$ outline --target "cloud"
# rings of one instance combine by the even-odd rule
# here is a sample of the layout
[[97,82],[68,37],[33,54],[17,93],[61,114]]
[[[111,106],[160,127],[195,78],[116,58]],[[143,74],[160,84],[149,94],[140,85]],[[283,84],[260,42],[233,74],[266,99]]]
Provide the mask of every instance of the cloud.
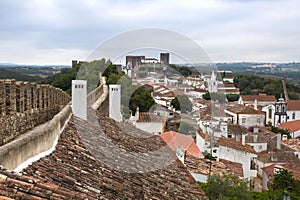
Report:
[[[300,19],[300,14],[298,10],[300,2],[296,0],[205,0],[178,1],[158,0],[151,1],[147,0],[138,1],[134,0],[119,1],[97,0],[30,0],[21,2],[16,0],[3,0],[0,9],[0,39],[10,47],[2,45],[2,50],[8,49],[4,57],[2,54],[0,62],[16,58],[17,62],[41,62],[47,53],[63,64],[70,64],[70,58],[83,57],[100,43],[119,33],[139,28],[164,28],[182,33],[202,45],[215,62],[222,61],[297,61],[300,49],[300,26],[298,26]],[[27,49],[26,56],[18,53],[20,41],[23,49]],[[55,59],[45,59],[45,64]],[[33,53],[30,57],[29,51]]]

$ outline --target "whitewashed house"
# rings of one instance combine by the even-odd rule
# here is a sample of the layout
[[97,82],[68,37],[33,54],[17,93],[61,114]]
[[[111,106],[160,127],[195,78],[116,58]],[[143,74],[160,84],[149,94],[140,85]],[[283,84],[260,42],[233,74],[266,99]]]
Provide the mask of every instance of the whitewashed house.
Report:
[[242,164],[243,168],[244,179],[245,178],[250,179],[257,176],[257,171],[254,166],[254,160],[257,156],[257,155],[255,151],[250,145],[246,144],[244,140],[241,144],[241,142],[236,141],[233,139],[218,138],[220,139],[217,141],[218,149],[218,157],[219,159],[223,159]]
[[255,101],[257,102],[257,106],[262,106],[262,107],[270,105],[274,105],[276,103],[276,99],[275,96],[271,95],[261,94],[257,95],[241,95],[238,101],[238,104],[242,104],[247,106],[250,105],[254,106]]
[[248,106],[240,105],[232,105],[234,106],[229,106],[224,110],[225,112],[226,113],[231,116],[231,122],[235,124],[237,124],[243,126],[247,128],[254,127],[263,127],[265,124],[265,113],[259,110],[255,110],[254,108]]
[[287,114],[288,118],[287,120],[288,122],[298,120],[300,120],[300,100],[286,100],[287,106]]
[[138,128],[144,131],[154,134],[159,134],[163,133],[166,120],[166,118],[158,116],[150,112],[139,112],[139,108],[137,108],[137,109],[134,116],[131,116],[129,120]]

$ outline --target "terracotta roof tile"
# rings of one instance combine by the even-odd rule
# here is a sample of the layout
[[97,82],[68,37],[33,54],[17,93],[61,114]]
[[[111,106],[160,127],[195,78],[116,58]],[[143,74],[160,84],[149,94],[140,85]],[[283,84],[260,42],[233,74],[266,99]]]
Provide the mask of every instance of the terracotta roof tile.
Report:
[[225,109],[227,110],[234,113],[241,114],[258,114],[265,115],[265,113],[259,110],[254,110],[256,109],[249,107],[251,106],[246,106],[239,104],[235,104],[237,105],[229,106]]
[[204,158],[203,154],[201,152],[198,147],[195,143],[192,137],[188,135],[184,135],[173,131],[168,131],[170,132],[166,132],[160,135],[162,139],[166,142],[173,151],[176,151],[176,147],[183,147],[186,151],[187,154],[190,155],[194,156],[198,158]]
[[256,151],[249,145],[248,144],[242,145],[243,144],[233,139],[221,138],[219,138],[219,140],[217,142],[218,145],[227,147],[238,150],[245,152],[256,154]]
[[287,110],[290,111],[299,111],[300,109],[300,100],[288,100],[286,101],[287,105]]
[[300,120],[294,120],[296,121],[285,122],[287,123],[282,123],[278,125],[280,127],[288,130],[292,132],[296,132],[296,131],[300,130]]
[[160,117],[152,113],[146,112],[140,112],[139,115],[139,120],[138,118],[137,122],[163,122],[164,120],[164,118],[162,117]]
[[[136,135],[147,133],[135,128],[131,125],[118,123],[98,112],[96,114],[97,118],[91,121],[86,121],[73,117],[69,122],[61,135],[55,150],[52,154],[43,158],[24,169],[22,173],[14,173],[6,170],[0,167],[0,172],[2,179],[0,182],[0,195],[11,198],[30,199],[125,199],[208,199],[183,164],[179,161],[171,150],[167,147],[165,142],[158,136],[154,136],[150,134],[145,138],[137,137]],[[143,173],[130,173],[107,166],[111,160],[121,166],[127,163],[136,169],[143,170],[145,165],[149,163],[148,152],[157,150],[166,146],[168,151],[157,156],[164,157],[174,155],[174,160],[167,166],[157,170]],[[143,153],[144,156],[140,159],[128,160],[128,157],[114,154],[114,148],[109,146],[101,137],[105,137],[110,141],[112,141],[115,148],[117,147],[125,151]],[[78,130],[83,130],[88,135],[90,144],[95,143],[94,150],[108,160],[98,160],[86,149],[86,145],[83,144],[84,138],[79,136]],[[158,166],[162,163],[154,163]]]
[[271,95],[260,94],[258,95],[241,95],[242,100],[245,102],[245,101],[247,102],[251,101],[249,102],[254,102],[256,100],[259,102],[271,102],[275,103],[276,101],[276,100],[275,96]]
[[300,151],[300,140],[298,139],[289,139],[287,140],[282,140],[282,144],[286,145],[287,146],[296,151]]
[[212,162],[212,175],[214,174],[218,174],[222,176],[228,174],[234,174],[240,177],[243,177],[243,171],[242,164],[229,161],[228,160],[220,159],[220,161],[211,161],[207,159],[203,159],[197,158],[190,156],[186,156],[185,160],[185,164],[190,172],[192,172],[205,175],[209,175],[210,167],[210,162]]
[[257,159],[262,162],[267,163],[300,163],[300,161],[292,151],[282,151],[272,152],[268,151],[270,152],[263,152],[259,153]]

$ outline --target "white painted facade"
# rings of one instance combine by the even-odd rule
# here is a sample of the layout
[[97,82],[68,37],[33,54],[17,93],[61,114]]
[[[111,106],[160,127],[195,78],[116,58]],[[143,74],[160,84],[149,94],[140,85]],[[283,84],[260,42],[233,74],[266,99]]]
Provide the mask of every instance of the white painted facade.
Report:
[[120,122],[121,120],[122,122],[121,105],[121,86],[119,85],[109,85],[109,117],[110,117],[115,120]]
[[291,110],[289,110],[287,111],[287,115],[288,117],[287,122],[298,120],[300,120],[300,110],[293,110],[295,111]]
[[242,164],[243,168],[244,178],[246,178],[250,180],[251,177],[256,177],[257,175],[257,170],[249,168],[251,167],[251,160],[252,160],[257,157],[257,155],[252,153],[246,152],[228,147],[224,146],[219,146],[219,158]]
[[191,174],[196,181],[196,182],[207,183],[208,177],[207,175],[197,173],[191,172]]
[[137,128],[147,132],[155,134],[161,134],[163,131],[164,123],[162,122],[135,122],[136,129]]
[[261,127],[265,126],[265,114],[239,114],[226,110],[225,111],[226,113],[232,116],[232,123],[237,124],[244,127],[248,128],[253,127]]
[[72,80],[72,111],[74,115],[85,120],[87,120],[87,81],[85,80]]

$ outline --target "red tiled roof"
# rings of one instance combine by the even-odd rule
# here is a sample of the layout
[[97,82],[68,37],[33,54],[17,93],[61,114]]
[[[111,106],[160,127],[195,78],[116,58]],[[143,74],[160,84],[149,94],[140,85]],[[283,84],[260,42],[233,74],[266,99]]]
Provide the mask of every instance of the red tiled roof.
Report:
[[265,167],[262,168],[262,169],[266,174],[267,172],[268,178],[269,176],[270,175],[274,176],[274,168],[277,167],[282,169],[286,169],[288,171],[293,173],[293,177],[296,179],[300,180],[300,164],[272,164],[272,165]]
[[[75,117],[71,119],[61,135],[55,150],[51,155],[42,158],[23,170],[23,173],[17,175],[0,168],[0,196],[4,196],[16,199],[173,199],[177,198],[184,199],[208,199],[190,174],[185,166],[180,162],[162,139],[158,136],[154,136],[143,138],[135,136],[141,134],[149,134],[138,129],[131,125],[119,123],[97,112],[96,115],[98,117],[90,121],[85,121]],[[163,152],[156,156],[164,158],[174,156],[175,159],[168,165],[159,169],[142,173],[146,166],[149,166],[149,153],[164,147],[168,153]],[[114,152],[118,147],[123,152],[142,153],[143,157],[133,159]],[[132,166],[134,169],[141,170],[141,173],[133,173],[127,172],[117,166]],[[79,129],[88,137],[88,141],[82,142],[86,139],[79,134]],[[161,163],[151,163],[151,165],[161,165]],[[102,157],[97,159],[95,153]],[[113,161],[114,167],[108,165]],[[105,141],[112,141],[111,145]],[[91,154],[90,149],[96,151]],[[3,178],[5,174],[9,178]]]
[[266,151],[258,153],[257,161],[258,160],[264,163],[300,163],[300,161],[296,156],[293,151],[276,151],[272,152],[268,151]]
[[152,113],[146,112],[140,112],[139,115],[139,120],[138,118],[137,122],[162,122],[165,120],[163,118],[156,115]]
[[256,100],[259,102],[274,102],[275,104],[276,100],[275,96],[271,95],[260,94],[258,95],[241,95],[242,100],[245,101],[249,101],[254,102]]
[[249,145],[248,144],[242,145],[243,144],[233,139],[221,138],[220,137],[218,142],[217,140],[217,143],[218,145],[227,147],[238,150],[245,152],[256,154],[256,151]]
[[210,162],[211,164],[211,169],[212,175],[214,174],[218,174],[222,176],[228,174],[234,174],[240,177],[243,177],[243,171],[242,164],[233,162],[227,160],[221,159],[219,161],[213,161],[206,159],[201,159],[190,156],[186,156],[185,160],[185,164],[190,172],[207,175],[209,175],[210,167]]
[[287,105],[287,110],[290,111],[299,111],[300,109],[300,100],[288,100],[286,101]]
[[239,114],[258,114],[265,115],[265,113],[259,110],[255,110],[255,109],[249,106],[245,106],[240,104],[237,104],[233,106],[229,106],[225,109],[227,110],[234,113]]
[[300,140],[298,139],[289,139],[287,140],[282,140],[282,144],[286,145],[287,146],[296,151],[300,151]]
[[176,151],[176,147],[182,147],[186,149],[186,153],[189,155],[191,155],[200,158],[204,158],[203,154],[201,152],[198,147],[195,143],[193,139],[190,135],[185,135],[172,131],[168,131],[170,132],[166,132],[160,135],[162,139],[166,142],[173,151]]
[[300,130],[300,120],[294,120],[296,121],[285,122],[287,123],[282,123],[278,125],[280,127],[288,130],[292,132],[296,132],[296,131]]

